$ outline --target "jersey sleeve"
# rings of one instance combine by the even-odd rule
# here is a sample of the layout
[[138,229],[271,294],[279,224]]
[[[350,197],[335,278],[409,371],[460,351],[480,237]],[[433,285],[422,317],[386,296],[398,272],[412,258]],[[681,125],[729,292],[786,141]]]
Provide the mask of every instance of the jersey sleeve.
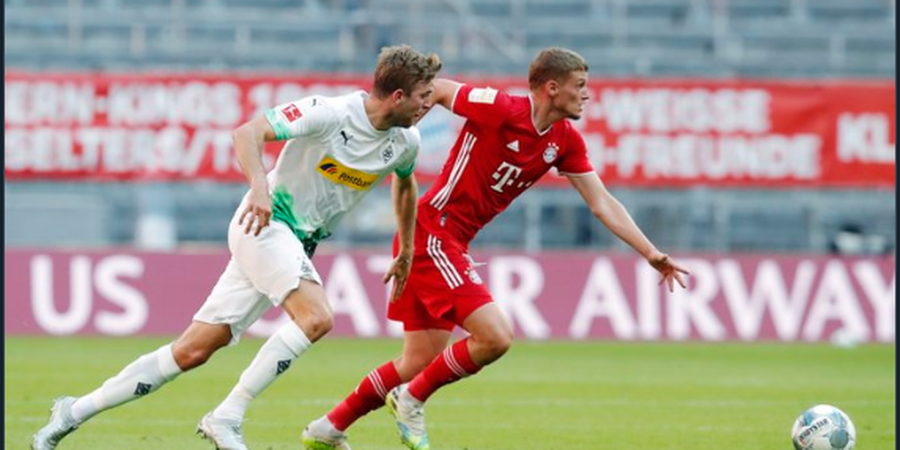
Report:
[[589,159],[586,144],[580,132],[570,126],[566,143],[566,147],[562,153],[562,157],[557,160],[556,167],[560,175],[580,175],[594,172],[594,168]]
[[507,93],[488,87],[475,87],[464,84],[457,89],[451,104],[452,112],[475,122],[492,128],[496,128],[503,124],[510,115],[511,105],[510,98]]
[[324,134],[335,121],[335,116],[330,108],[319,98],[313,96],[279,105],[274,108],[265,111],[265,116],[275,132],[277,140],[285,140],[303,136],[315,136]]
[[401,178],[407,178],[412,175],[415,169],[417,158],[421,144],[420,133],[416,127],[411,127],[408,134],[409,140],[407,149],[403,157],[394,170],[394,173]]

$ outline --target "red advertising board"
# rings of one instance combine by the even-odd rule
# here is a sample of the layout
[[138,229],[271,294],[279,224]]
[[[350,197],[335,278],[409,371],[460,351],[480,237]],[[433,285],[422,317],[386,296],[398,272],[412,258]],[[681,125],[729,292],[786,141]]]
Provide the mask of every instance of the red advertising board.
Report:
[[[620,186],[683,187],[699,184],[726,187],[893,187],[895,183],[895,86],[893,82],[819,81],[608,80],[598,79],[589,82],[591,101],[577,126],[583,131],[595,168],[607,184]],[[230,130],[268,108],[312,94],[335,95],[369,87],[369,76],[301,75],[176,74],[38,73],[5,72],[5,174],[8,179],[57,179],[138,180],[157,179],[243,181],[235,160]],[[424,140],[417,173],[425,182],[437,175],[463,121],[438,107],[419,124]],[[519,93],[527,93],[526,80],[506,77],[462,80]],[[271,167],[281,146],[273,143],[266,148],[266,163]],[[543,181],[545,187],[565,184],[564,179],[549,174]]]
[[[679,255],[679,259],[691,272],[688,288],[669,293],[658,286],[658,273],[635,256],[581,252],[513,253],[474,253],[474,258],[485,263],[479,274],[511,320],[518,336],[530,339],[556,339],[804,341],[814,342],[833,339],[837,331],[862,342],[895,343],[895,258],[844,258],[823,256]],[[5,251],[5,334],[100,334],[105,335],[176,334],[184,329],[205,299],[229,259],[227,251],[158,253],[131,251]],[[334,336],[398,336],[402,328],[384,317],[388,291],[381,280],[392,259],[385,253],[359,251],[316,255],[315,262],[335,314]],[[267,336],[288,318],[275,307],[247,331],[251,336]]]

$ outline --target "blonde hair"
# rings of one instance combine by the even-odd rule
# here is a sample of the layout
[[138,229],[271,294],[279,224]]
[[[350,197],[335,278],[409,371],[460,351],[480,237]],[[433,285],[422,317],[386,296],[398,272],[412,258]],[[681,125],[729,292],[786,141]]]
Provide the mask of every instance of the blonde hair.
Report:
[[529,87],[533,90],[538,88],[548,81],[553,80],[561,82],[572,72],[581,71],[588,72],[588,66],[584,58],[574,51],[558,47],[553,47],[542,50],[530,64],[528,77],[529,83]]
[[402,89],[405,95],[410,95],[418,83],[422,82],[427,83],[432,81],[442,67],[442,63],[438,55],[432,53],[427,56],[408,45],[397,45],[399,46],[383,47],[377,61],[374,77],[373,95],[380,98],[389,95],[397,89]]

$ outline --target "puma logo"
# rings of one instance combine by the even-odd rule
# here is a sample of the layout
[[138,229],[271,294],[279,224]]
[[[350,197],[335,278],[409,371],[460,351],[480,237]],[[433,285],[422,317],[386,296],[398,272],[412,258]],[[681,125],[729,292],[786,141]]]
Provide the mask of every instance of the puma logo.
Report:
[[349,140],[353,138],[355,136],[348,134],[345,130],[341,130],[341,132],[340,133],[344,140],[344,145],[347,145]]

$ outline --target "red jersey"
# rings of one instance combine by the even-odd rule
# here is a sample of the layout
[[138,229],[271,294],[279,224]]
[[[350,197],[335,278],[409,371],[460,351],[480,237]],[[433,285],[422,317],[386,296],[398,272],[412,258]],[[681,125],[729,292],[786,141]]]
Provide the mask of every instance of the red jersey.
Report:
[[418,207],[419,220],[430,224],[435,230],[444,229],[460,243],[467,246],[478,232],[517,197],[536,182],[552,167],[556,167],[560,174],[582,174],[594,171],[588,157],[584,139],[569,120],[559,120],[541,134],[536,130],[533,120],[533,103],[530,97],[514,96],[489,88],[476,88],[463,84],[455,94],[451,106],[453,112],[467,119],[436,182],[420,200]]

